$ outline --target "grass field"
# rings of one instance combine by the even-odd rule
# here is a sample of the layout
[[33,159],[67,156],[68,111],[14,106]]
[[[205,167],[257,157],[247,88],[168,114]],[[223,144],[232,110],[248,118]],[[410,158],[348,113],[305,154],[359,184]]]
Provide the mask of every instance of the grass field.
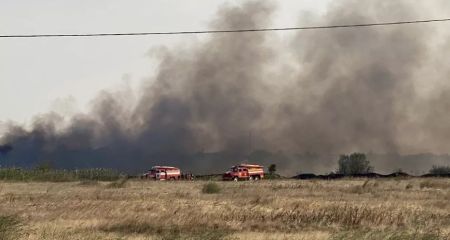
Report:
[[121,180],[114,182],[98,182],[92,181],[55,183],[35,182],[0,182],[0,239],[211,239],[450,239],[450,179],[347,179],[334,181],[316,180],[301,181],[295,180],[263,181],[255,182],[219,182],[209,183],[205,181],[185,182],[157,182],[134,180]]

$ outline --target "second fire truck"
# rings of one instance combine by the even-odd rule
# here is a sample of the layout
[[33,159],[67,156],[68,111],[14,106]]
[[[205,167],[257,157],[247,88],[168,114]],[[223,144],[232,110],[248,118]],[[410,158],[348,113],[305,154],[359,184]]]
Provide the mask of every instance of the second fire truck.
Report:
[[156,180],[177,180],[181,179],[181,172],[179,168],[167,166],[153,166],[148,172],[143,175],[144,178]]
[[223,174],[223,180],[230,180],[234,181],[245,180],[258,180],[264,178],[264,167],[260,165],[252,164],[241,164],[239,165],[233,166],[230,170]]

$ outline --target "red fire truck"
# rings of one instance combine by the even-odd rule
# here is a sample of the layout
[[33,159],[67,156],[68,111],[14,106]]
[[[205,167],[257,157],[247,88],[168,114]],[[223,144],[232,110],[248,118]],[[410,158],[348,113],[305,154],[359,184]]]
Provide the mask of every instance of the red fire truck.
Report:
[[223,180],[227,181],[228,180],[236,181],[243,180],[258,180],[263,178],[264,176],[264,167],[260,165],[250,164],[241,164],[239,165],[233,166],[230,170],[223,174]]
[[179,168],[168,166],[153,166],[147,173],[143,174],[143,178],[151,179],[156,180],[177,180],[181,179],[181,172]]

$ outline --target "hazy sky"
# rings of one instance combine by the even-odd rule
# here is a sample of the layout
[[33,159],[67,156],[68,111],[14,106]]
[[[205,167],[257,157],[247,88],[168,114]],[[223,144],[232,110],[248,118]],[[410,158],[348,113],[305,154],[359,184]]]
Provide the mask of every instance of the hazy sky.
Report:
[[[114,88],[126,83],[135,88],[144,79],[154,73],[154,65],[147,53],[150,49],[163,45],[170,47],[179,44],[196,40],[199,36],[175,36],[108,37],[104,38],[60,38],[0,39],[0,123],[11,120],[26,124],[37,114],[53,110],[63,112],[83,111],[100,90]],[[0,34],[77,33],[112,32],[172,31],[208,29],[208,22],[213,18],[218,7],[224,3],[237,4],[242,1],[205,0],[186,1],[172,0],[136,0],[132,1],[102,0],[92,1],[88,0],[70,1],[42,0],[38,1],[26,0],[1,0],[0,5]],[[321,14],[329,0],[285,0],[276,2],[278,7],[273,26],[297,26],[300,12],[305,11]]]

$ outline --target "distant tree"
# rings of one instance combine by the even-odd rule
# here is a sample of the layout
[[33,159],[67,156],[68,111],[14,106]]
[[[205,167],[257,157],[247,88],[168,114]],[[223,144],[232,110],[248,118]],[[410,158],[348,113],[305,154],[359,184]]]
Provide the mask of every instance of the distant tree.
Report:
[[433,166],[429,171],[429,173],[434,174],[450,174],[450,166]]
[[270,174],[272,175],[275,174],[276,170],[276,164],[270,164],[268,168],[269,175]]
[[342,155],[339,157],[338,164],[338,168],[337,173],[347,175],[358,174],[362,174],[369,173],[373,171],[373,167],[369,165],[371,164],[370,163],[369,159],[368,161],[365,154],[361,153],[353,153],[349,155]]

